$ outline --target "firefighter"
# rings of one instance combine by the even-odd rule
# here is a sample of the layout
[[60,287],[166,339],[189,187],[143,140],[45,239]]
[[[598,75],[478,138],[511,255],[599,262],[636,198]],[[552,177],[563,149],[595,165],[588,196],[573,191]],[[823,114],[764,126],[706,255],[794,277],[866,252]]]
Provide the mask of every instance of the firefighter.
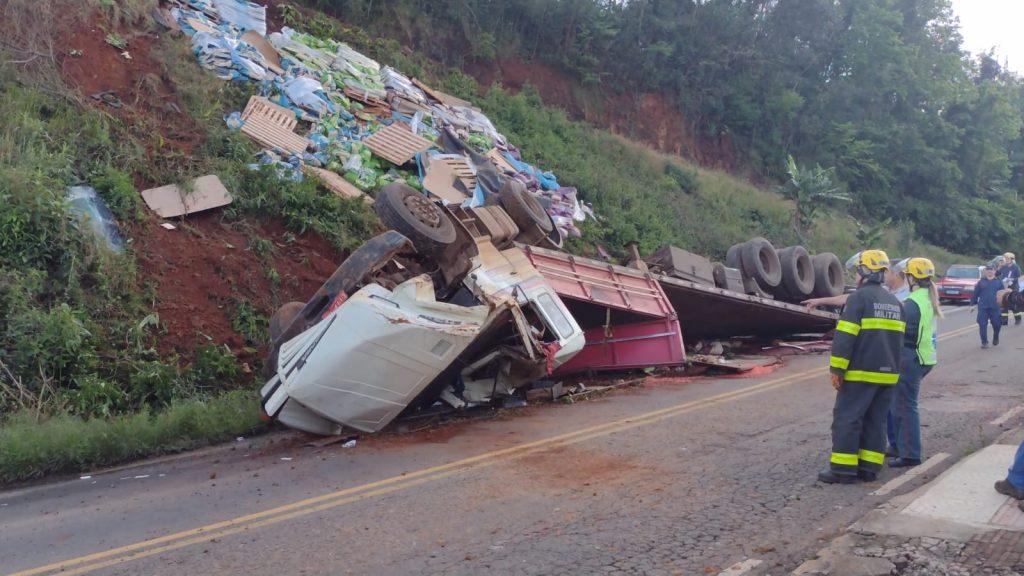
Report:
[[[1005,288],[1015,292],[1019,291],[1019,282],[1021,274],[1021,270],[1015,261],[1015,254],[1011,252],[1007,252],[1003,255],[1004,263],[997,271],[996,277],[1002,281]],[[1001,315],[1001,320],[1003,325],[1009,325],[1009,317],[1011,313],[1009,309],[1003,308]],[[1020,325],[1022,320],[1022,316],[1020,312],[1013,312],[1015,325]]]
[[905,327],[902,304],[882,285],[893,272],[887,255],[884,251],[871,249],[860,252],[847,261],[847,266],[855,269],[858,276],[858,288],[848,299],[835,331],[829,363],[831,382],[837,393],[833,411],[832,448],[829,467],[818,474],[818,480],[827,483],[850,483],[875,480],[884,463],[886,438],[886,417],[891,404],[893,389],[899,378],[902,345]]

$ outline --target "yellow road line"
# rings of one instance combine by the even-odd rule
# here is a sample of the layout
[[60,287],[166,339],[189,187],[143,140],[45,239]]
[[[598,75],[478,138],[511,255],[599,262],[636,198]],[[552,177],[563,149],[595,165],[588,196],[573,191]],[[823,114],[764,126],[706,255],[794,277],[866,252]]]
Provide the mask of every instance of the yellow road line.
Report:
[[[459,460],[305,499],[259,512],[187,530],[14,573],[9,576],[33,576],[55,571],[68,576],[84,573],[208,541],[358,501],[394,492],[470,470],[559,446],[569,445],[646,425],[702,408],[750,396],[824,375],[828,368],[821,367],[768,381],[748,387],[610,422]],[[967,326],[942,335],[937,339],[946,340],[973,330],[974,326]]]

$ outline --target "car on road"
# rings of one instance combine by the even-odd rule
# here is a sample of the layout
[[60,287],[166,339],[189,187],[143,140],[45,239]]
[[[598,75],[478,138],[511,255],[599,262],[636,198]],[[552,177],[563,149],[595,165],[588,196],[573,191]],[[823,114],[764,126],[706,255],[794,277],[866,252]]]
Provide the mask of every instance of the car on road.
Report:
[[941,302],[952,302],[964,303],[969,302],[973,294],[975,285],[982,276],[982,267],[977,265],[955,264],[947,269],[946,273],[936,283]]

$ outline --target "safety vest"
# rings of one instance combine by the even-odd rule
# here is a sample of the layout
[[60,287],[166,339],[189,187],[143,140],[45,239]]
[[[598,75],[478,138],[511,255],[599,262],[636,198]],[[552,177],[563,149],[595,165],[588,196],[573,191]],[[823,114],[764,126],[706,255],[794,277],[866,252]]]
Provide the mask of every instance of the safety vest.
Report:
[[920,312],[920,320],[918,325],[917,344],[916,348],[919,362],[923,365],[928,366],[937,364],[937,353],[933,337],[934,329],[934,311],[927,288],[915,288],[908,299],[916,303]]

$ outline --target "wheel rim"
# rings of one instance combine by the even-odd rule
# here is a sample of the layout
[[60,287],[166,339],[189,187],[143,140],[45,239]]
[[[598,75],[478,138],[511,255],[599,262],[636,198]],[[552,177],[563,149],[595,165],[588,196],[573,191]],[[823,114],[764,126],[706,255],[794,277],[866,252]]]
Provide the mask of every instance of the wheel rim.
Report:
[[414,195],[410,194],[403,199],[404,205],[415,218],[422,223],[432,228],[439,228],[441,224],[441,216],[436,205],[424,196],[417,194]]

